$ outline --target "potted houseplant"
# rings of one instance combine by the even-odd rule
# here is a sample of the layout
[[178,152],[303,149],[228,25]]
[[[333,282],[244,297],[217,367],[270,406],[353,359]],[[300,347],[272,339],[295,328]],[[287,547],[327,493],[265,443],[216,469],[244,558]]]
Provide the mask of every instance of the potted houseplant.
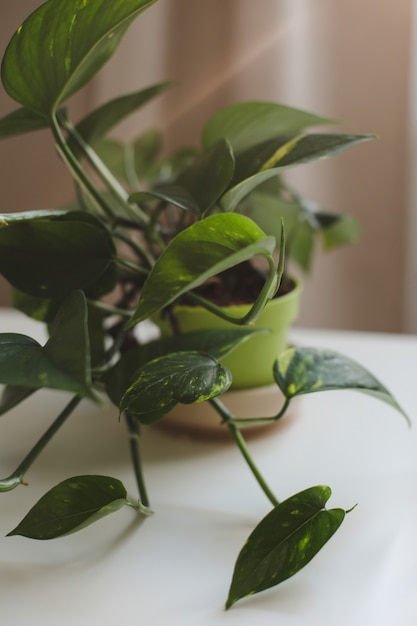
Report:
[[[252,460],[241,430],[242,422],[220,399],[232,384],[232,375],[220,360],[258,330],[251,326],[277,292],[284,275],[285,231],[297,251],[295,231],[279,224],[277,237],[264,231],[254,219],[260,196],[296,206],[297,222],[305,215],[316,228],[343,223],[340,218],[309,210],[304,200],[272,182],[287,167],[332,154],[368,137],[330,134],[304,135],[304,128],[326,121],[303,112],[267,103],[251,103],[228,109],[213,118],[204,129],[202,149],[196,154],[182,153],[160,164],[147,157],[153,146],[142,137],[137,146],[147,184],[128,191],[105,164],[105,146],[98,143],[115,124],[166,86],[158,85],[107,103],[74,126],[65,105],[67,98],[86,83],[113,54],[128,25],[155,0],[48,0],[26,19],[9,44],[2,63],[2,81],[7,92],[21,107],[0,121],[0,134],[3,138],[49,126],[58,150],[75,181],[78,205],[64,209],[2,214],[0,233],[0,270],[14,288],[14,306],[48,325],[49,338],[45,345],[18,333],[0,333],[0,381],[5,385],[0,410],[3,414],[42,388],[58,389],[70,395],[59,416],[14,472],[0,482],[0,490],[7,491],[20,485],[34,460],[83,398],[93,402],[108,395],[127,425],[140,498],[132,500],[119,480],[106,476],[73,476],[50,490],[11,533],[39,539],[55,538],[79,529],[126,504],[145,516],[151,512],[139,452],[141,427],[159,422],[176,405],[210,402],[231,434],[273,508],[257,528],[239,555],[226,606],[249,594],[268,588],[291,576],[311,560],[342,523],[346,510],[325,508],[331,488],[314,485],[279,504]],[[291,347],[278,354],[272,366],[273,380],[284,396],[283,406],[273,417],[255,416],[251,423],[276,423],[296,396],[328,389],[356,389],[370,393],[402,411],[387,389],[360,365],[325,349]],[[249,310],[237,319],[223,307],[195,291],[209,280],[257,258],[266,266],[265,279]],[[176,327],[174,303],[186,297],[235,325],[230,328],[175,333],[153,341],[142,341],[137,329],[165,309]],[[265,549],[277,548],[264,562],[267,566],[254,578],[248,577]]]

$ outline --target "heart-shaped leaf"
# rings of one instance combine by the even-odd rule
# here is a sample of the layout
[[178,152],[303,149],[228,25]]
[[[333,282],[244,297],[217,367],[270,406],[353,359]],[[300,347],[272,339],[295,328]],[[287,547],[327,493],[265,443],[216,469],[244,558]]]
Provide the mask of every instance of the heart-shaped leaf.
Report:
[[120,412],[126,411],[139,417],[140,421],[147,424],[160,419],[178,403],[188,404],[199,403],[222,394],[229,388],[232,381],[230,372],[209,355],[193,351],[172,353],[158,358],[144,365],[136,374],[133,381],[124,394],[120,403]]
[[25,107],[45,117],[50,117],[56,110],[60,103],[87,83],[114,53],[130,23],[144,10],[153,4],[154,0],[56,0],[48,0],[30,15],[18,29],[6,49],[1,70],[3,84],[8,94]]
[[96,399],[91,389],[90,366],[90,351],[87,327],[87,306],[83,292],[75,292],[66,298],[54,321],[50,338],[44,347],[30,337],[15,333],[0,333],[0,383],[22,387],[10,396],[11,391],[5,401],[9,405],[12,400],[16,405],[16,399],[24,399],[29,393],[28,389],[50,388],[73,392],[91,398]]
[[328,486],[316,486],[303,491],[287,499],[272,510],[258,525],[249,537],[238,556],[226,605],[227,610],[239,599],[272,587],[294,575],[308,563],[331,537],[343,522],[346,512],[341,509],[323,509],[332,492]]
[[283,105],[269,102],[243,102],[226,107],[214,115],[208,122],[203,130],[202,141],[204,148],[211,146],[221,139],[227,139],[230,143],[235,154],[262,142],[281,135],[288,135],[296,133],[308,127],[316,126],[333,123],[336,121]]
[[367,370],[355,361],[335,351],[315,348],[303,347],[301,348],[290,348],[281,353],[274,365],[274,376],[277,383],[286,398],[290,399],[296,396],[320,391],[349,389],[363,392],[374,396],[387,403],[405,415],[402,409],[387,388]]
[[142,320],[171,303],[186,292],[202,284],[210,277],[256,255],[271,256],[276,244],[274,237],[266,237],[264,232],[249,218],[236,214],[220,214],[211,216],[190,226],[174,238],[158,259],[146,281],[136,309],[130,323],[132,325]]
[[111,237],[103,227],[90,216],[81,217],[78,213],[70,212],[59,219],[35,219],[10,220],[7,225],[0,229],[0,271],[14,287],[32,296],[44,298],[62,296],[76,289],[86,289],[96,281],[108,268],[114,258],[114,247]]
[[126,489],[120,481],[111,477],[94,475],[86,475],[84,476],[77,476],[64,480],[49,491],[36,503],[16,528],[9,532],[7,536],[20,535],[33,539],[44,540],[55,538],[75,532],[116,511],[128,503]]
[[175,352],[194,351],[203,352],[209,354],[216,359],[222,358],[243,342],[250,338],[253,334],[266,331],[262,329],[248,328],[232,328],[230,329],[210,329],[169,336],[139,346],[123,354],[119,361],[105,374],[104,379],[107,393],[114,404],[118,407],[122,396],[132,381],[133,376],[137,370],[148,362],[159,357]]

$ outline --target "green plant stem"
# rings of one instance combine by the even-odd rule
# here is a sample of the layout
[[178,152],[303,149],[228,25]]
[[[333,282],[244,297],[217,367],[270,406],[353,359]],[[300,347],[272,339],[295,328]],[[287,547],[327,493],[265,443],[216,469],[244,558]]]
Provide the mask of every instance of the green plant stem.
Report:
[[150,505],[143,474],[142,467],[139,443],[140,433],[140,425],[137,419],[135,418],[127,412],[124,412],[125,417],[129,433],[129,442],[131,457],[141,502],[144,507],[149,508]]
[[113,222],[115,218],[112,210],[88,176],[75,156],[70,149],[62,134],[60,126],[57,118],[54,114],[50,119],[51,127],[58,151],[61,156],[76,180],[79,184],[92,198],[95,202],[106,214]]
[[119,230],[115,230],[113,233],[114,238],[116,238],[130,246],[133,251],[142,259],[146,262],[150,269],[152,268],[155,262],[155,261],[145,249],[140,245],[138,241],[125,233]]
[[264,425],[273,423],[279,420],[285,413],[290,403],[291,398],[286,398],[279,412],[274,416],[269,417],[249,418],[243,418],[233,417],[231,421],[237,426],[249,426]]
[[8,491],[15,488],[20,484],[24,484],[24,475],[42,451],[72,413],[81,401],[81,396],[75,395],[47,430],[42,436],[13,473],[8,477],[6,479],[0,480],[0,491]]
[[127,259],[121,257],[117,257],[116,256],[115,261],[121,265],[137,273],[144,275],[148,275],[149,271],[133,262]]
[[134,216],[145,224],[149,221],[148,216],[136,205],[130,205],[128,201],[129,195],[96,153],[84,140],[75,127],[66,119],[60,117],[59,120],[63,127],[78,145],[82,152],[108,189],[114,198],[124,206],[131,213],[136,215]]
[[245,439],[233,420],[234,416],[218,398],[213,398],[209,401],[221,416],[224,422],[229,429],[236,443],[251,471],[262,490],[274,507],[278,505],[279,502],[265,481],[262,475],[253,460],[249,452]]
[[112,315],[117,315],[126,318],[131,318],[132,311],[125,309],[120,308],[100,300],[87,299],[89,304]]

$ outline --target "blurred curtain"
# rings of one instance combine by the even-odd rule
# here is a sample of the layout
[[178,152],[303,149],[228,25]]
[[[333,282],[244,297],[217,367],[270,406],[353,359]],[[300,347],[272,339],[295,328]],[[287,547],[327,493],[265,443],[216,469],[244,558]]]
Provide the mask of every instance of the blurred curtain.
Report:
[[[212,0],[160,0],[133,25],[116,56],[95,81],[94,85],[78,104],[80,113],[88,102],[97,103],[119,94],[169,78],[175,83],[167,94],[122,125],[118,133],[125,137],[137,134],[152,124],[164,130],[166,151],[185,144],[198,142],[201,125],[218,108],[242,99],[273,100],[339,119],[345,132],[376,133],[380,140],[358,146],[334,159],[297,169],[295,179],[301,189],[328,209],[348,213],[357,218],[362,226],[362,238],[357,244],[317,258],[312,275],[306,279],[303,308],[299,323],[307,326],[385,331],[417,331],[416,273],[417,185],[414,181],[413,170],[417,156],[417,125],[414,71],[417,56],[412,45],[412,0],[352,0],[345,2],[330,0]],[[0,24],[4,11],[14,12],[16,3],[8,2],[0,5]]]
[[409,105],[407,145],[408,149],[408,165],[407,169],[408,179],[408,210],[405,223],[406,228],[405,249],[405,274],[404,297],[404,327],[406,331],[417,333],[417,0],[413,1],[411,25],[411,49]]

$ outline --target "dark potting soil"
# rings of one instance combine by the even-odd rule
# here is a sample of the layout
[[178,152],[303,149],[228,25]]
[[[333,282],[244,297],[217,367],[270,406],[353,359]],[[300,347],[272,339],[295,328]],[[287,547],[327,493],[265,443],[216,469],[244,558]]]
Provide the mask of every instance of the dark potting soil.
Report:
[[[251,304],[256,298],[264,285],[265,279],[264,274],[249,262],[244,262],[210,279],[201,286],[195,289],[194,292],[203,297],[220,306],[247,304]],[[294,282],[290,279],[284,276],[279,289],[275,297],[278,297],[290,292],[294,287]],[[193,305],[192,301],[184,298],[183,302],[189,305]]]

